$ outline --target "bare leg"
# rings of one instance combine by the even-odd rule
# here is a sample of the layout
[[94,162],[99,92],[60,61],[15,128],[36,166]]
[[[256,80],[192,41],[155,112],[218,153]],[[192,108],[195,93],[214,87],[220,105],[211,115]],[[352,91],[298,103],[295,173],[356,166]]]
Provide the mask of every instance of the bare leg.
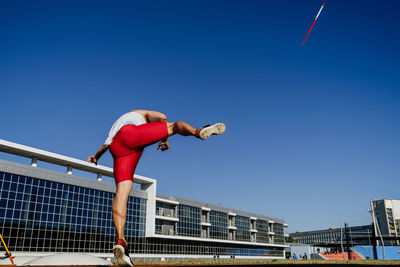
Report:
[[112,206],[112,212],[114,223],[117,233],[117,238],[126,241],[125,237],[124,236],[124,228],[126,219],[127,209],[127,201],[133,185],[133,181],[129,180],[128,180],[118,183],[117,186],[116,195],[115,195]]
[[183,136],[192,136],[196,135],[196,128],[182,121],[179,121],[175,122],[169,122],[167,123],[168,127],[168,132],[169,136],[170,136],[174,134],[179,134]]

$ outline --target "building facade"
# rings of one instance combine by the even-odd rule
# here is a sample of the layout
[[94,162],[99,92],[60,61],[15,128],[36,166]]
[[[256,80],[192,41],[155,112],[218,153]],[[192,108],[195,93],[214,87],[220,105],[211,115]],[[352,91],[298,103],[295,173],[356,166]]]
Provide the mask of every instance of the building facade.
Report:
[[[10,250],[17,253],[84,252],[109,257],[115,240],[115,233],[111,211],[112,200],[115,192],[115,185],[101,181],[103,176],[113,177],[112,169],[102,166],[96,166],[83,161],[2,140],[0,140],[0,151],[32,159],[30,166],[10,161],[0,160],[0,230]],[[284,227],[287,226],[283,220],[187,199],[156,194],[156,179],[135,175],[135,183],[140,184],[140,189],[133,189],[128,200],[127,222],[125,226],[126,236],[134,258],[159,257],[181,258],[186,257],[206,257],[267,258],[284,258],[284,250],[287,246],[284,240]],[[38,161],[43,161],[67,167],[65,173],[49,170],[37,167]],[[72,174],[75,169],[97,174],[97,180],[80,177]]]
[[[393,237],[400,237],[400,200],[384,199],[380,200],[376,200],[371,202],[371,213],[372,213],[375,230],[378,235]],[[400,240],[386,240],[385,243],[387,245],[400,245]]]

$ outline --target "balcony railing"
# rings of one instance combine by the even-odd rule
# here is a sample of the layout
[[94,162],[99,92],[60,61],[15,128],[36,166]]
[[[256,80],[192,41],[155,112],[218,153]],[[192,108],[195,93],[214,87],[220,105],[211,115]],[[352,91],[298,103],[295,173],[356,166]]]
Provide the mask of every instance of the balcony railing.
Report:
[[175,235],[175,233],[174,229],[170,228],[156,228],[155,230],[155,234],[165,235],[169,235],[171,236]]
[[156,215],[161,216],[174,218],[178,218],[178,217],[175,211],[170,209],[161,208],[157,207],[156,210]]
[[[114,177],[113,170],[112,168],[107,167],[90,163],[84,160],[77,159],[59,154],[50,152],[27,146],[23,145],[0,139],[0,152],[4,152],[15,155],[23,157],[30,158],[32,167],[37,167],[37,161],[41,161],[66,167],[66,173],[72,176],[72,170],[74,169],[96,174],[97,174],[97,178],[100,182],[102,180],[102,176]],[[156,180],[138,175],[135,175],[134,178],[135,183],[145,185],[153,184]]]

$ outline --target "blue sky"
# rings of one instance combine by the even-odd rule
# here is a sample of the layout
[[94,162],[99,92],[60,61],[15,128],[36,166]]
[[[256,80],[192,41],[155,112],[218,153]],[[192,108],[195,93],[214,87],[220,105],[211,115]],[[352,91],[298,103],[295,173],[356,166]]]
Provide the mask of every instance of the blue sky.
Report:
[[[397,14],[400,1],[328,1],[304,46],[300,46],[323,1],[222,1],[1,1],[0,6],[0,81],[1,95],[0,138],[77,158],[84,159],[93,154],[104,141],[113,122],[122,114],[133,109],[159,110],[167,115],[170,121],[183,120],[199,127],[207,123],[226,122],[226,134],[203,141],[187,137],[172,137],[170,151],[161,152],[152,147],[146,150],[137,169],[137,174],[157,178],[159,193],[183,197],[285,219],[290,231],[319,229],[339,226],[341,220],[354,225],[370,223],[369,200],[387,198],[400,199],[400,122],[400,86],[399,75],[400,19]],[[101,159],[101,164],[112,167],[112,157],[108,154]]]

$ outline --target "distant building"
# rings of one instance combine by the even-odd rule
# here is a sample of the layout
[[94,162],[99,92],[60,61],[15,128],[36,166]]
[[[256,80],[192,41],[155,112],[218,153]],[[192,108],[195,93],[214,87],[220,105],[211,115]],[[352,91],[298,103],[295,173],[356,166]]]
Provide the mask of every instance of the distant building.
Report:
[[[384,200],[376,200],[371,202],[371,210],[373,218],[375,230],[378,235],[394,237],[400,237],[400,200],[382,199]],[[393,240],[391,241],[385,241],[385,245],[400,245],[400,240]]]
[[[381,235],[385,245],[400,245],[400,240],[392,240],[395,238],[400,238],[400,200],[383,199],[370,202],[373,224],[369,225],[348,227],[346,230],[352,244],[371,245],[373,241],[372,240],[373,233],[375,230],[375,234],[379,239]],[[344,228],[329,228],[329,229],[291,233],[289,236],[297,243],[316,245],[331,245],[338,244],[342,241],[346,241],[346,233]],[[379,245],[380,241],[377,241],[377,245]]]
[[[338,245],[345,240],[346,230],[349,236],[367,236],[371,235],[373,230],[372,225],[366,225],[362,226],[355,226],[346,228],[331,228],[322,230],[298,232],[289,234],[290,237],[297,243],[315,245],[325,246],[334,245]],[[356,243],[364,245],[370,245],[372,241],[367,240],[357,240]]]

